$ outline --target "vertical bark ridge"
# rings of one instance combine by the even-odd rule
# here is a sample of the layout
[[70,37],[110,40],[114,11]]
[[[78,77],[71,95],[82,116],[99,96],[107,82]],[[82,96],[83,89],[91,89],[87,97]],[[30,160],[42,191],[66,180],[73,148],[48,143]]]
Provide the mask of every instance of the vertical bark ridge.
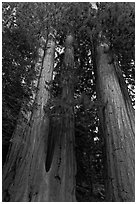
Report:
[[134,201],[134,111],[131,102],[130,98],[129,98],[125,83],[123,83],[122,74],[118,76],[118,73],[114,65],[109,63],[109,53],[104,53],[103,46],[98,46],[97,51],[97,62],[98,90],[97,90],[99,97],[102,102],[104,108],[102,108],[102,116],[103,120],[101,122],[103,123],[106,143],[107,158],[108,170],[108,201]]
[[[23,136],[23,140],[21,137],[19,142],[16,139],[19,135],[15,135],[11,151],[8,162],[3,170],[4,172],[6,169],[6,173],[3,176],[3,199],[6,199],[5,191],[8,191],[9,197],[9,201],[16,202],[21,202],[35,201],[35,200],[39,201],[43,201],[43,193],[45,194],[46,190],[46,186],[44,178],[45,174],[43,168],[45,171],[44,162],[45,153],[44,146],[44,140],[46,140],[46,136],[48,129],[48,121],[45,116],[43,108],[47,101],[49,97],[49,92],[45,87],[45,81],[50,81],[52,77],[53,66],[54,60],[54,54],[55,44],[54,39],[50,37],[47,44],[46,51],[43,62],[43,66],[41,72],[38,85],[38,89],[32,115],[30,122],[27,127]],[[14,177],[10,182],[10,171],[14,172]],[[44,191],[40,190],[42,185]],[[13,158],[14,162],[11,163],[12,160],[11,155]],[[41,158],[39,158],[39,153],[41,154]]]
[[65,51],[64,62],[62,68],[62,95],[61,100],[62,106],[61,125],[62,123],[61,133],[55,147],[54,155],[51,167],[48,173],[48,186],[49,192],[48,201],[57,202],[69,202],[76,201],[75,194],[75,177],[76,171],[75,167],[74,144],[74,125],[73,100],[73,78],[74,58],[74,54],[72,42],[73,38],[70,34],[66,39],[66,46]]

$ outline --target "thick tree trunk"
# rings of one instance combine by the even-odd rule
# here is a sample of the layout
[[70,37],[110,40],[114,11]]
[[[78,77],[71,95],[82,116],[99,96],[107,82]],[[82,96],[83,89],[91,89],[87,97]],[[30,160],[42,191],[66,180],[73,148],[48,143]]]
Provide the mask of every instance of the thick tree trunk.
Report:
[[49,97],[49,92],[45,86],[45,81],[48,82],[51,80],[52,76],[54,61],[54,56],[55,44],[53,36],[50,32],[48,39],[44,60],[39,82],[38,86],[38,90],[33,110],[32,116],[27,128],[23,134],[15,134],[13,139],[9,156],[7,161],[3,169],[3,201],[15,202],[42,201],[46,201],[47,193],[47,184],[46,177],[47,177],[45,169],[45,144],[47,141],[48,124],[48,120],[44,113],[44,107]]
[[96,60],[97,70],[97,90],[98,100],[102,103],[100,114],[100,120],[102,124],[102,128],[104,131],[106,145],[107,167],[108,171],[107,190],[107,201],[120,202],[133,202],[135,198],[134,191],[135,173],[134,170],[135,163],[134,162],[134,139],[135,133],[134,128],[135,124],[134,117],[134,110],[132,106],[131,101],[128,94],[127,88],[122,75],[120,69],[112,60],[112,56],[110,56],[109,51],[105,52],[107,48],[105,44],[97,46],[97,56]]
[[[75,182],[76,168],[74,150],[74,125],[73,100],[73,68],[74,60],[72,42],[73,41],[68,38],[72,38],[72,36],[68,36],[66,40],[66,48],[65,53],[64,64],[62,67],[62,87],[61,110],[56,118],[52,119],[53,123],[56,123],[57,125],[53,125],[54,128],[50,136],[48,144],[49,144],[46,165],[52,165],[50,166],[46,166],[48,173],[47,172],[48,182],[47,181],[48,189],[48,201],[57,202],[69,202],[76,201],[75,194]],[[54,148],[52,153],[52,147]],[[52,161],[49,160],[52,159]]]

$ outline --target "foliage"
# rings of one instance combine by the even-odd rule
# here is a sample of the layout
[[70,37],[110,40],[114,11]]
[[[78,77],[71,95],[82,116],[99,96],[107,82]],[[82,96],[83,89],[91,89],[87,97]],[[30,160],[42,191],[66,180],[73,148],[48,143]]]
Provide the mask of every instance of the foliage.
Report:
[[119,2],[115,3],[100,3],[98,6],[99,11],[98,18],[101,29],[102,27],[102,32],[106,37],[109,42],[110,42],[112,51],[117,55],[120,67],[121,67],[124,76],[129,89],[129,93],[132,99],[133,105],[135,104],[134,100],[135,100],[134,96],[135,84],[135,3],[133,2],[129,3],[129,2],[120,3]]
[[3,22],[2,43],[3,47],[2,58],[2,68],[3,90],[2,88],[3,94],[3,163],[4,163],[8,145],[9,145],[9,140],[14,130],[19,113],[22,106],[28,103],[32,96],[32,90],[33,81],[36,77],[35,62],[37,54],[37,46],[33,43],[33,39],[35,43],[37,40],[32,38],[32,42],[30,42],[30,38],[27,31],[25,26],[21,25],[17,20],[17,16],[15,14],[19,8],[20,4],[16,3],[15,4],[9,3],[3,3]]
[[99,12],[100,10],[99,16],[100,26],[102,27],[102,31],[110,42],[115,52],[117,52],[122,55],[126,55],[127,51],[128,53],[129,59],[133,59],[134,61],[134,47],[135,35],[134,31],[135,23],[134,18],[135,20],[135,12],[133,3],[120,3],[116,2],[118,3],[101,3],[99,7]]

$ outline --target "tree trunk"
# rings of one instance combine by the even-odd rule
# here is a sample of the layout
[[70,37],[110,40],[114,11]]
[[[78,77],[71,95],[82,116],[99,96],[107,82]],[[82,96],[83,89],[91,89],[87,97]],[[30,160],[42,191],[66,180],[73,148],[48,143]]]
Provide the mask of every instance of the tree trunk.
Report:
[[135,179],[134,164],[134,138],[135,132],[134,128],[135,124],[134,117],[134,110],[132,106],[131,101],[128,94],[127,88],[125,83],[120,69],[117,64],[113,62],[112,57],[107,49],[107,45],[102,44],[97,47],[96,66],[97,64],[97,93],[98,99],[101,103],[100,120],[104,131],[106,148],[107,166],[108,171],[107,186],[107,201],[120,202],[134,202],[135,197],[134,192],[134,183]]
[[57,116],[52,118],[53,126],[53,131],[51,133],[48,144],[48,151],[46,160],[46,165],[48,181],[47,183],[48,187],[48,201],[55,202],[69,202],[76,201],[75,194],[75,182],[76,168],[74,150],[74,124],[73,101],[73,68],[74,60],[72,42],[73,41],[68,38],[72,38],[72,36],[67,36],[64,63],[62,67],[62,96],[60,102],[61,108],[57,107],[58,109],[56,113]]
[[45,169],[45,143],[47,142],[48,124],[48,120],[44,113],[44,107],[49,97],[49,92],[45,86],[45,81],[47,82],[51,81],[53,69],[54,61],[54,56],[55,44],[53,34],[49,33],[48,40],[46,50],[40,77],[38,84],[38,89],[36,98],[31,119],[24,133],[22,134],[15,134],[12,143],[11,148],[8,159],[4,166],[3,171],[3,201],[16,202],[42,201],[46,201],[47,185],[46,177],[47,177]]

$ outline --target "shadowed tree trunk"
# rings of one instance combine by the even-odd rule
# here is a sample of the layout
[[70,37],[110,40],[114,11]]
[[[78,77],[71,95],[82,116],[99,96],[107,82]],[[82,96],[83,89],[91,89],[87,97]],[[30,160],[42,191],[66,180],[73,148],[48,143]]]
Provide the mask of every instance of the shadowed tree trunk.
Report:
[[105,44],[100,44],[97,48],[97,55],[96,59],[97,71],[97,93],[98,99],[101,104],[100,119],[104,133],[105,137],[106,151],[108,175],[106,186],[107,198],[108,201],[119,202],[134,202],[134,188],[135,176],[134,168],[135,163],[134,158],[134,139],[135,133],[134,128],[135,124],[134,117],[134,110],[132,106],[131,101],[128,94],[127,88],[125,83],[120,69],[115,61],[113,61],[113,56],[109,52],[109,46]]
[[14,133],[14,138],[12,139],[12,143],[9,155],[7,161],[4,166],[3,171],[3,201],[16,202],[42,201],[46,201],[47,195],[46,170],[45,172],[45,144],[47,141],[48,124],[48,120],[44,113],[44,107],[49,97],[49,92],[45,86],[45,81],[50,83],[52,76],[54,61],[54,56],[55,44],[53,35],[51,30],[49,35],[44,57],[43,63],[43,67],[41,69],[40,78],[38,84],[38,89],[35,102],[33,109],[32,115],[29,123],[26,129],[23,134],[19,134],[17,130],[15,135]]
[[76,201],[75,194],[75,182],[76,168],[74,150],[74,124],[73,101],[73,76],[74,56],[72,43],[74,38],[70,34],[66,39],[66,47],[65,52],[64,63],[62,67],[62,96],[60,100],[60,108],[58,105],[57,109],[52,116],[52,123],[53,129],[49,136],[48,149],[46,161],[46,166],[48,181],[47,186],[48,184],[48,201],[57,202],[69,202]]
[[61,108],[60,111],[50,116],[50,127],[49,124],[49,120],[45,111],[47,102],[49,98],[49,92],[45,86],[51,81],[53,68],[55,43],[52,32],[48,37],[48,41],[47,45],[39,82],[38,83],[38,90],[30,121],[23,134],[19,134],[20,127],[18,127],[16,133],[13,138],[10,153],[3,169],[3,201],[18,202],[25,202],[62,201],[75,201],[75,176],[76,172],[74,150],[74,130],[73,95],[73,68],[74,60],[72,43],[73,39],[73,36],[68,36],[66,40],[66,48],[63,69]]

